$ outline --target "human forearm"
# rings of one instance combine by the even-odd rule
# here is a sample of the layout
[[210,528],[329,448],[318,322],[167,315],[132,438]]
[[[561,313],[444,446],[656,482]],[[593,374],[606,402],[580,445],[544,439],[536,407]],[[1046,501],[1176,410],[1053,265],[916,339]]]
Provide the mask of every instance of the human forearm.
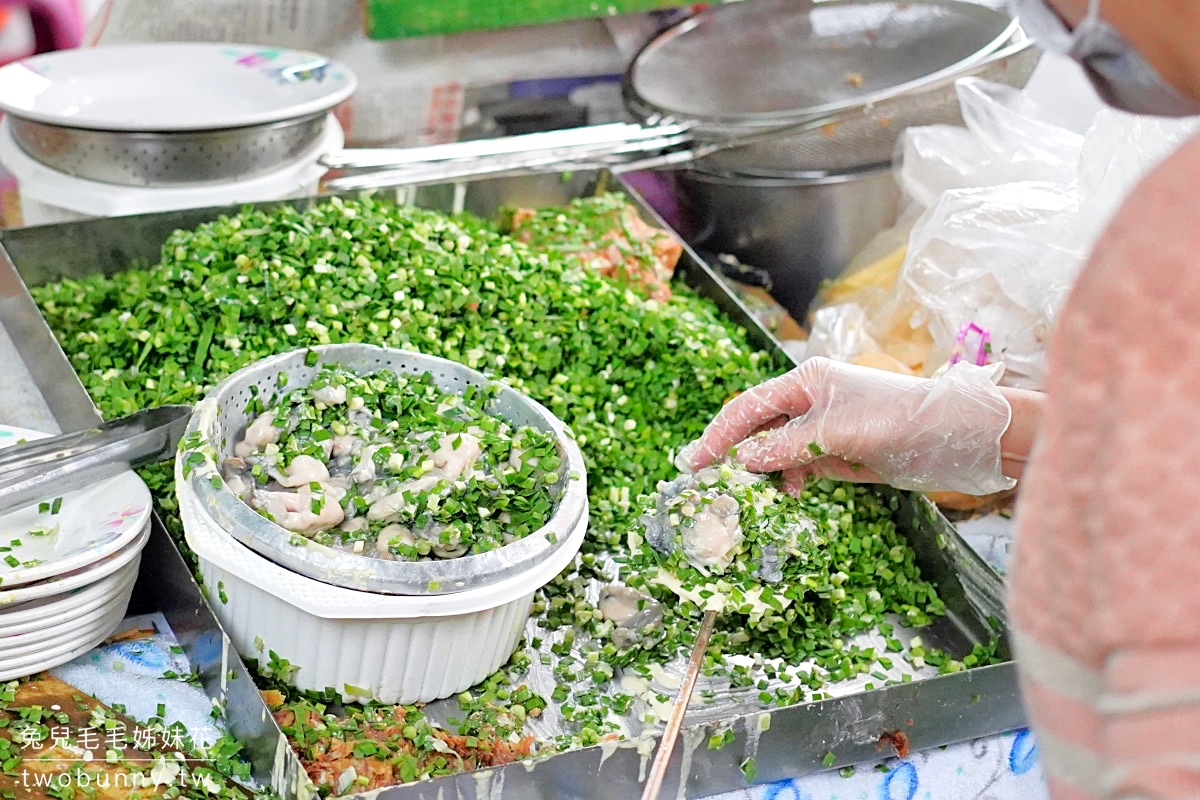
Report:
[[1010,424],[1001,438],[1001,464],[1005,476],[1020,480],[1028,460],[1042,415],[1046,397],[1042,392],[1004,387],[1000,387],[1000,391],[1011,407],[1012,413]]

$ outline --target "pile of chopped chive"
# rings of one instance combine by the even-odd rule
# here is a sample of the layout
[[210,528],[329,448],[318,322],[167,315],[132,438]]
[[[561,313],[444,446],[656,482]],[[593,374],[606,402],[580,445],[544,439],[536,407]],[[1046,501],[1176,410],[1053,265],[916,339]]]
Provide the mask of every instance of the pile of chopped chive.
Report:
[[[308,208],[250,209],[169,237],[155,266],[33,288],[34,296],[97,405],[109,417],[157,404],[194,402],[221,378],[261,357],[307,345],[358,341],[408,349],[456,360],[496,377],[539,400],[573,429],[587,463],[591,513],[588,541],[575,565],[545,588],[536,602],[530,638],[506,668],[459,700],[461,714],[440,723],[485,749],[494,742],[483,733],[533,731],[533,751],[580,746],[629,732],[626,719],[646,701],[613,680],[620,672],[643,676],[687,646],[699,609],[682,603],[664,622],[663,635],[647,648],[614,647],[594,596],[595,585],[627,577],[650,563],[625,540],[659,481],[674,478],[673,454],[698,434],[726,400],[784,366],[748,344],[745,334],[706,300],[677,284],[669,300],[650,299],[589,269],[576,255],[590,246],[597,221],[608,218],[618,197],[579,200],[551,215],[557,226],[529,247],[486,221],[402,206],[372,198],[331,200]],[[811,593],[823,601],[795,600],[746,637],[718,636],[708,654],[710,673],[723,669],[726,649],[759,657],[724,669],[737,687],[757,691],[764,706],[810,698],[825,681],[857,673],[887,655],[842,646],[848,635],[893,617],[919,624],[942,608],[895,532],[886,503],[868,489],[822,481],[810,485],[798,506],[815,520],[825,547]],[[365,765],[379,754],[354,751],[354,746],[379,737],[366,730],[378,721],[378,709],[341,704],[335,687],[316,699],[283,688],[278,713],[293,720],[290,736],[324,793],[347,791],[313,759],[340,741]],[[468,766],[441,751],[447,742],[416,724],[397,729],[412,747],[387,748],[388,780],[444,774]],[[524,712],[547,701],[518,688],[531,665],[551,669],[559,685],[548,713],[533,719]],[[172,533],[179,534],[169,467],[144,472]],[[812,656],[821,660],[821,669],[787,674],[785,662]],[[553,712],[564,734],[542,721]],[[771,682],[786,673],[786,689]]]

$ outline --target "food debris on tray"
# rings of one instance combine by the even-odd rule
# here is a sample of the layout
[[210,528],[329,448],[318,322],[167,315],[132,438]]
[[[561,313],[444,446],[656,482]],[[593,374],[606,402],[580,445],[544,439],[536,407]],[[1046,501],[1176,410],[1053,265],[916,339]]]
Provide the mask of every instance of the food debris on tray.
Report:
[[[276,691],[264,693],[276,720],[296,749],[309,778],[319,787],[331,787],[336,795],[372,790],[417,779],[421,776],[504,765],[528,757],[534,753],[535,737],[521,733],[523,721],[510,712],[496,712],[492,719],[471,725],[461,734],[434,725],[423,711],[415,706],[369,707],[347,719],[331,715],[319,704],[303,701],[285,705],[282,693]],[[536,713],[537,705],[525,713]]]

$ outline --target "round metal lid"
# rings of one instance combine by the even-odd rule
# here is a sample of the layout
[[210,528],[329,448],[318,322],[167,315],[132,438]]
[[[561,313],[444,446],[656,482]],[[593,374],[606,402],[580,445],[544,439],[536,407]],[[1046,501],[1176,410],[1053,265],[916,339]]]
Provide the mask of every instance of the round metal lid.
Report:
[[659,35],[633,60],[626,77],[627,101],[641,117],[658,114],[678,119],[747,124],[777,124],[785,119],[816,116],[863,104],[979,60],[1011,38],[1019,27],[1003,12],[980,4],[947,0],[756,0],[712,7]]

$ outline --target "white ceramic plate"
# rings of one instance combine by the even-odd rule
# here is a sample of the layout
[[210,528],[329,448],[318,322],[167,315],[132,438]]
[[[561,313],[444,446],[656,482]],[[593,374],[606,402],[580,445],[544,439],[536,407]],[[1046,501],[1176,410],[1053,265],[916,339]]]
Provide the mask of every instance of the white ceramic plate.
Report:
[[132,587],[127,585],[122,592],[109,598],[105,603],[89,612],[63,621],[57,625],[11,636],[0,636],[0,662],[12,660],[37,653],[61,643],[77,640],[80,636],[85,636],[99,623],[118,613],[123,616],[127,608]]
[[356,76],[345,65],[313,53],[272,47],[216,43],[156,43],[64,50],[31,57],[0,68],[0,109],[13,115],[53,125],[104,130],[159,132],[231,128],[282,121],[328,110],[354,93]]
[[70,661],[87,652],[113,634],[120,626],[123,619],[123,613],[114,613],[99,621],[85,633],[81,632],[71,637],[71,639],[31,655],[8,660],[0,658],[0,680],[9,680],[34,674]]
[[[151,513],[151,498],[145,483],[134,473],[129,471],[89,486],[0,516],[0,596],[7,588],[40,581],[85,567],[122,549],[148,526]],[[22,441],[43,438],[48,434],[0,425],[0,449]]]
[[89,585],[116,572],[139,556],[150,536],[150,528],[148,524],[143,531],[135,540],[119,551],[106,557],[100,561],[78,570],[35,583],[0,591],[0,609],[10,605],[62,594],[76,588]]
[[109,602],[128,588],[136,581],[137,575],[136,563],[131,563],[124,568],[92,585],[70,593],[66,596],[56,596],[30,602],[0,613],[0,644],[7,637],[55,626],[67,619],[84,617]]

